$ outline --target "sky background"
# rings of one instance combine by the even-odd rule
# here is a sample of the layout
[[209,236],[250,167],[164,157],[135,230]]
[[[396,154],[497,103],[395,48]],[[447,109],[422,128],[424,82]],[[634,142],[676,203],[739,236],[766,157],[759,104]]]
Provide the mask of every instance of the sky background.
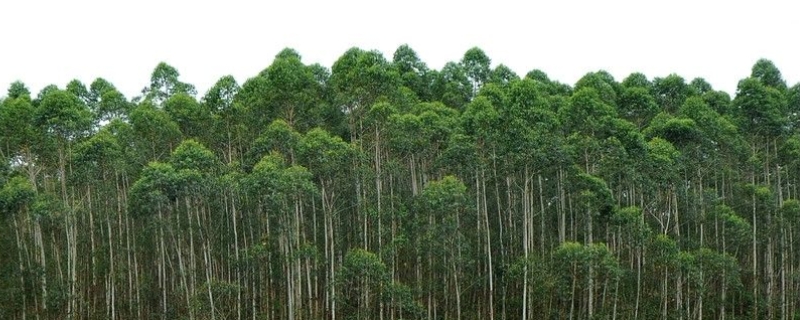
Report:
[[4,96],[10,82],[21,79],[35,95],[44,85],[55,84],[62,88],[73,78],[89,84],[97,77],[104,77],[130,98],[147,86],[151,72],[161,60],[177,68],[183,81],[196,85],[200,97],[222,76],[232,74],[240,84],[270,65],[275,55],[286,46],[298,50],[306,64],[319,63],[329,68],[350,47],[381,50],[389,61],[396,47],[407,43],[430,68],[441,69],[448,61],[458,61],[470,47],[479,46],[492,60],[492,65],[505,64],[521,76],[533,69],[543,69],[552,79],[572,85],[587,72],[607,69],[619,82],[632,72],[642,72],[650,79],[676,73],[688,81],[701,76],[716,88],[735,94],[737,81],[749,75],[752,65],[761,57],[773,60],[790,86],[800,81],[800,5],[785,1],[644,1],[607,0],[603,1],[417,1],[309,1],[245,1],[239,0],[213,1],[143,0],[133,1],[80,0],[29,0],[0,2],[0,96]]

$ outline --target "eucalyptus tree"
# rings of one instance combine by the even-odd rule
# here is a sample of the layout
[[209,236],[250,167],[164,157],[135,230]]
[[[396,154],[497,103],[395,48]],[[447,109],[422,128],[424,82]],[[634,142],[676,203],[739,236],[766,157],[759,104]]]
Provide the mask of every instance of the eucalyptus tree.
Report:
[[[762,67],[757,63],[758,68],[754,67],[754,71],[751,77],[740,81],[737,87],[736,97],[733,102],[741,129],[747,133],[750,150],[750,168],[746,171],[749,176],[751,185],[763,184],[771,187],[781,181],[772,181],[771,176],[775,175],[774,159],[778,149],[778,142],[782,138],[786,120],[783,116],[783,111],[785,104],[784,95],[778,88],[772,87],[774,80],[768,71],[761,75]],[[753,287],[754,297],[758,298],[759,286],[757,280],[759,276],[758,260],[757,225],[757,192],[751,192],[753,236]],[[764,276],[768,279],[767,284],[767,310],[769,315],[773,316],[773,307],[771,299],[774,293],[772,289],[774,279],[773,274],[772,258],[771,254],[767,258],[767,264]],[[773,243],[772,237],[768,236],[767,253],[771,253]],[[767,77],[767,82],[763,81],[759,76]],[[772,234],[771,230],[767,230],[768,235]]]
[[568,96],[572,94],[573,88],[566,84],[561,83],[557,81],[551,80],[547,74],[541,70],[535,69],[530,71],[525,75],[524,79],[530,79],[544,85],[545,90],[551,97],[556,96]]
[[[475,157],[469,167],[475,171],[470,173],[474,182],[474,204],[478,219],[477,230],[484,237],[477,243],[482,244],[481,250],[485,252],[487,273],[486,279],[487,285],[487,301],[492,307],[495,299],[494,291],[495,283],[494,278],[493,243],[502,243],[502,241],[492,241],[492,231],[489,210],[490,206],[489,195],[491,188],[487,190],[487,185],[493,174],[492,168],[496,168],[496,158],[499,153],[498,149],[503,147],[499,129],[501,122],[500,114],[489,98],[479,95],[467,105],[460,118],[462,131],[474,140],[474,146],[468,145],[470,149],[474,148]],[[499,221],[501,228],[503,223],[499,205],[500,196],[498,192],[497,196],[498,204],[496,217]],[[496,100],[505,100],[503,96]],[[502,240],[502,231],[500,235]]]
[[464,66],[454,62],[449,62],[437,73],[435,73],[435,77],[432,88],[434,99],[441,102],[450,107],[461,110],[473,98],[474,90],[473,84],[466,72]]
[[150,85],[144,88],[142,92],[145,101],[152,101],[155,105],[159,106],[170,97],[176,94],[180,93],[193,96],[197,93],[194,85],[183,82],[179,80],[180,74],[176,68],[164,62],[160,62],[153,71],[150,78]]
[[246,130],[245,111],[243,107],[240,103],[236,103],[236,98],[241,88],[233,76],[229,75],[222,77],[210,88],[201,101],[205,109],[210,111],[212,118],[211,122],[213,126],[211,144],[209,145],[217,151],[225,154],[224,158],[226,162],[231,163],[241,155],[243,142],[242,137]]
[[170,118],[169,114],[164,111],[157,108],[152,104],[147,102],[143,102],[133,109],[130,115],[130,123],[135,139],[133,143],[137,151],[136,155],[140,160],[140,164],[145,164],[151,161],[157,161],[166,159],[172,148],[178,144],[182,138],[182,134],[177,123]]
[[591,160],[597,158],[599,150],[598,140],[603,138],[601,128],[617,116],[616,111],[609,102],[615,100],[613,88],[605,82],[600,82],[600,86],[604,88],[604,94],[593,88],[589,87],[577,89],[570,98],[570,103],[563,108],[558,110],[559,116],[573,148],[575,156],[581,159],[583,169],[588,173],[592,173],[597,169]]
[[[363,150],[365,154],[371,152],[371,174],[374,178],[374,188],[373,193],[365,195],[369,198],[375,199],[374,203],[366,205],[365,216],[368,211],[377,221],[377,239],[372,243],[377,243],[377,252],[383,253],[384,237],[384,225],[385,217],[389,217],[391,222],[390,237],[389,242],[394,242],[397,230],[397,218],[394,211],[395,205],[395,200],[392,196],[394,193],[393,172],[387,169],[387,162],[391,159],[390,150],[387,136],[391,134],[388,124],[391,116],[397,113],[397,109],[391,104],[383,102],[372,106],[366,116],[366,126],[374,132],[370,137],[364,136],[371,146],[364,147],[372,150]],[[396,269],[396,254],[390,259],[392,275],[394,278]],[[367,224],[372,224],[372,219],[364,218],[364,223],[365,236],[368,236],[366,232]],[[388,193],[383,191],[388,188]]]
[[16,99],[22,97],[28,97],[29,101],[31,98],[31,92],[23,82],[19,81],[15,81],[9,85],[6,98],[11,99]]
[[[619,255],[620,263],[624,262],[624,247],[628,248],[627,256],[635,267],[636,278],[635,301],[632,308],[625,308],[632,311],[633,315],[628,314],[623,316],[629,318],[639,319],[642,296],[643,281],[644,251],[648,241],[652,236],[652,231],[645,220],[644,213],[639,207],[632,206],[623,208],[615,212],[611,219],[611,225],[617,228],[617,237],[614,241],[623,243],[623,248],[617,247],[617,251]],[[618,293],[619,288],[618,283],[615,291]],[[625,300],[622,305],[626,305]]]
[[[545,209],[543,177],[552,173],[552,168],[557,166],[561,152],[558,115],[554,112],[544,84],[530,79],[510,82],[506,102],[498,107],[498,121],[493,129],[496,134],[497,154],[493,154],[495,175],[499,167],[504,176],[506,191],[506,206],[510,209],[515,208],[512,199],[518,196],[512,195],[514,185],[522,184],[518,198],[523,202],[521,208],[524,229],[521,235],[524,239],[523,250],[527,256],[535,244],[533,219],[536,215],[540,221],[538,243],[540,252],[544,253],[546,244],[546,222],[549,215]],[[498,213],[498,217],[507,215],[508,219],[505,223],[501,220],[499,224],[502,238],[503,224],[507,226],[509,237],[506,241],[513,244],[519,242],[514,236],[519,234],[513,221],[514,212],[511,210],[503,214]],[[502,207],[498,199],[497,203],[498,211]],[[505,124],[507,128],[501,129],[501,124]],[[538,201],[538,209],[533,209]]]
[[317,115],[319,106],[323,106],[321,92],[322,88],[320,83],[316,80],[312,69],[302,63],[300,54],[292,49],[286,48],[281,51],[270,66],[258,74],[266,80],[266,89],[264,98],[267,104],[259,107],[265,108],[269,118],[264,120],[270,121],[277,118],[283,119],[298,131],[304,132],[311,128],[321,125]]
[[[618,281],[620,271],[618,262],[607,246],[600,243],[582,245],[578,243],[568,241],[561,244],[553,253],[553,275],[560,289],[559,296],[561,303],[559,312],[563,315],[567,314],[569,319],[580,318],[590,319],[596,316],[607,316],[615,314],[615,305],[609,307],[605,302],[601,304],[598,315],[594,309],[593,303],[595,293],[591,283],[598,282],[606,283]],[[588,291],[588,296],[585,300],[577,294],[583,291]],[[589,286],[583,286],[586,282]],[[608,301],[603,298],[603,302]]]
[[694,93],[701,95],[713,91],[711,84],[707,82],[704,78],[699,78],[699,77],[691,80],[689,84],[689,86]]
[[396,70],[400,78],[402,85],[410,89],[416,94],[418,98],[424,101],[431,100],[432,96],[431,88],[432,78],[432,74],[426,64],[420,60],[416,53],[409,45],[405,44],[398,47],[393,54],[392,64],[392,68]]
[[372,319],[397,316],[410,319],[421,318],[424,312],[419,304],[411,298],[408,288],[401,283],[392,281],[389,271],[385,265],[376,254],[362,249],[354,249],[347,252],[342,263],[341,269],[337,272],[336,281],[343,290],[339,299],[345,319]]
[[[466,187],[463,183],[453,176],[447,176],[439,180],[430,182],[425,187],[420,195],[420,211],[416,217],[416,222],[421,228],[421,233],[417,239],[417,246],[423,251],[417,254],[418,263],[427,264],[427,274],[424,278],[428,316],[435,317],[440,311],[445,317],[454,316],[457,320],[462,318],[462,303],[461,299],[466,282],[464,266],[469,260],[467,253],[471,251],[468,247],[469,243],[465,238],[467,226],[470,220],[475,221],[468,211]],[[448,314],[449,310],[446,297],[448,292],[455,292],[455,315]],[[490,319],[494,317],[494,307],[490,300],[488,310]],[[444,271],[445,276],[441,277],[435,274],[436,271]],[[488,299],[494,299],[490,288]],[[437,311],[438,305],[443,305],[444,310]],[[419,254],[424,254],[423,261],[419,261]],[[443,289],[440,293],[438,289]]]
[[384,316],[384,299],[391,278],[386,267],[375,254],[361,249],[355,249],[347,252],[341,267],[336,276],[336,280],[343,289],[339,299],[345,319],[375,319]]
[[68,157],[73,143],[87,134],[91,124],[91,115],[89,110],[79,98],[68,92],[55,89],[47,93],[42,99],[39,106],[35,110],[34,121],[45,134],[48,139],[52,141],[56,148],[56,158],[62,189],[62,197],[66,202],[66,170]]
[[653,84],[646,75],[640,72],[633,72],[624,79],[620,84],[624,88],[642,88],[648,90],[648,92],[652,92],[653,88]]
[[[4,172],[0,186],[0,219],[4,222],[2,239],[4,243],[13,242],[15,247],[3,247],[4,251],[0,256],[4,262],[0,272],[3,276],[0,280],[4,288],[1,292],[4,310],[0,312],[1,316],[12,318],[26,318],[28,314],[29,304],[33,304],[38,310],[37,294],[31,295],[31,291],[38,290],[31,287],[37,280],[41,281],[42,306],[46,311],[46,273],[39,272],[40,276],[35,276],[39,267],[44,268],[44,260],[41,266],[35,266],[31,264],[31,258],[26,245],[27,232],[29,228],[26,224],[36,197],[36,191],[30,181],[24,177],[18,176],[8,177]],[[28,300],[33,295],[33,301]],[[9,239],[13,235],[13,240]]]
[[[61,188],[61,199],[63,204],[69,204],[67,181],[67,169],[72,167],[68,165],[72,149],[72,145],[79,139],[87,135],[90,129],[92,117],[90,111],[82,101],[70,92],[55,89],[47,92],[43,97],[38,107],[35,111],[34,121],[45,134],[45,140],[53,144],[56,150],[53,161],[56,165]],[[67,253],[66,257],[67,262],[66,267],[68,278],[70,299],[67,308],[67,314],[78,312],[78,283],[77,265],[78,261],[77,250],[78,232],[76,218],[74,210],[68,210],[64,217]]]
[[371,106],[382,98],[390,97],[396,89],[400,79],[398,73],[392,69],[391,65],[379,51],[367,51],[357,48],[351,48],[333,63],[331,76],[329,82],[334,95],[333,100],[335,105],[340,107],[348,118],[351,141],[363,135],[363,128],[362,119]]
[[204,105],[196,101],[195,98],[184,93],[178,93],[166,99],[163,103],[163,109],[167,114],[171,120],[175,122],[185,138],[196,139],[205,142],[213,139],[209,135],[208,125],[211,124],[212,115],[209,109]]
[[[304,289],[302,285],[304,260],[302,256],[303,247],[310,237],[306,231],[310,229],[305,226],[308,222],[303,212],[303,199],[314,195],[316,189],[312,182],[312,175],[306,168],[296,165],[288,166],[279,154],[273,153],[262,158],[245,181],[250,194],[258,203],[258,214],[262,223],[261,237],[269,241],[265,244],[275,253],[266,262],[269,266],[268,278],[281,277],[284,282],[282,289],[285,298],[270,302],[269,304],[286,305],[285,312],[282,307],[279,314],[288,319],[305,318],[315,316],[310,311],[305,316],[301,315],[303,304],[312,311],[314,298],[309,291],[304,302],[302,298]],[[310,287],[312,279],[307,277],[306,281]],[[275,290],[270,283],[270,290]],[[282,272],[277,274],[276,269]]]
[[88,100],[91,101],[87,104],[94,114],[96,122],[101,125],[115,119],[121,119],[126,120],[134,105],[121,93],[117,89],[113,84],[102,78],[97,78],[89,85]]
[[767,59],[761,58],[753,65],[751,72],[751,77],[758,79],[766,86],[773,88],[780,91],[784,91],[787,89],[787,85],[779,69],[775,66],[773,62]]
[[520,80],[520,77],[512,70],[506,65],[501,64],[496,67],[492,69],[487,80],[487,83],[493,83],[501,85],[507,85],[511,83],[516,80]]
[[702,95],[703,100],[715,111],[722,116],[730,116],[732,113],[732,100],[729,94],[723,91],[709,91]]
[[800,198],[800,137],[796,123],[800,112],[800,86],[788,86],[777,67],[766,58],[756,62],[733,96],[715,89],[702,77],[688,81],[676,74],[654,79],[635,72],[618,82],[606,71],[589,72],[572,86],[555,81],[537,69],[522,78],[475,47],[438,70],[428,67],[408,45],[401,45],[389,61],[380,52],[351,48],[330,69],[318,64],[306,65],[294,49],[282,49],[268,66],[240,86],[232,76],[223,76],[201,99],[170,64],[159,63],[142,95],[130,101],[105,78],[87,84],[71,80],[63,90],[52,84],[33,96],[21,81],[13,82],[0,102],[0,257],[0,318],[343,318],[678,318],[788,318],[796,312],[798,255],[794,253]]
[[465,73],[470,81],[472,90],[471,97],[476,95],[483,84],[488,81],[491,73],[491,59],[486,55],[484,51],[477,47],[473,47],[466,51],[459,64],[464,68]]
[[95,102],[89,90],[83,83],[76,79],[72,79],[66,86],[64,90],[74,95],[80,99],[84,104],[88,106]]
[[[88,214],[88,228],[81,235],[88,234],[89,246],[89,276],[85,287],[87,291],[86,296],[91,296],[90,291],[102,288],[109,291],[102,301],[96,295],[88,299],[88,309],[107,309],[110,317],[115,319],[118,315],[120,302],[125,300],[119,299],[118,292],[123,292],[120,281],[126,276],[132,281],[131,273],[125,274],[117,262],[123,260],[124,247],[116,244],[122,242],[124,227],[122,213],[124,190],[120,185],[120,176],[124,175],[123,158],[123,150],[114,134],[110,130],[104,129],[76,145],[72,154],[73,171],[70,177],[70,184],[82,191],[77,195],[83,199],[82,204],[74,206]],[[128,287],[129,294],[132,288]]]
[[[145,312],[159,314],[163,318],[169,317],[172,309],[169,305],[177,304],[189,310],[188,314],[191,319],[195,316],[190,307],[192,297],[199,291],[197,282],[204,278],[213,314],[215,306],[210,287],[214,276],[212,271],[213,245],[208,222],[208,197],[214,191],[215,177],[219,174],[220,164],[214,154],[194,140],[185,140],[170,155],[168,163],[152,162],[145,168],[137,181],[131,186],[130,197],[131,214],[144,220],[154,215],[156,233],[153,245],[157,250],[152,257],[142,257],[142,261],[155,261],[156,276],[151,276],[159,281],[157,285],[150,284],[146,289],[150,295],[157,295],[156,290],[160,289],[160,301],[153,307],[160,307],[160,310],[151,309]],[[177,272],[174,268],[174,258],[177,258]],[[198,275],[201,267],[204,274]],[[180,300],[172,300],[173,295]],[[179,280],[176,286],[175,279]]]
[[618,101],[618,112],[621,117],[636,124],[640,129],[647,125],[652,118],[658,113],[658,106],[655,100],[646,87],[635,86],[622,89],[622,93]]
[[298,149],[303,138],[302,134],[293,129],[285,120],[277,119],[271,123],[257,139],[252,144],[252,146],[244,157],[241,162],[246,170],[250,170],[265,156],[273,152],[277,152],[283,155],[293,165],[297,162],[297,155]]
[[[613,212],[614,208],[614,201],[611,192],[606,183],[602,179],[586,173],[579,173],[573,180],[573,188],[578,194],[577,202],[579,207],[585,208],[586,230],[584,240],[586,246],[594,245],[594,219],[608,219]],[[591,263],[587,269],[588,273],[587,278],[587,314],[588,318],[592,318],[594,313],[595,285],[595,271],[594,267]]]
[[148,223],[139,223],[145,225],[151,225],[150,229],[155,229],[152,234],[146,234],[145,238],[139,245],[156,249],[148,251],[150,255],[142,255],[137,259],[143,263],[149,261],[155,264],[155,268],[146,268],[149,272],[144,276],[139,277],[150,280],[142,284],[137,277],[137,305],[142,297],[158,297],[145,306],[145,310],[138,311],[137,315],[156,316],[165,320],[168,316],[168,289],[171,294],[175,284],[169,280],[173,277],[181,279],[181,284],[185,289],[185,276],[175,275],[173,270],[167,267],[172,257],[167,246],[169,225],[173,202],[177,199],[180,180],[174,167],[169,164],[158,162],[150,162],[142,171],[139,177],[132,186],[129,193],[129,213],[138,220],[153,220]]
[[576,82],[575,87],[576,93],[582,89],[589,88],[596,90],[599,97],[602,102],[612,107],[616,106],[617,100],[620,94],[621,86],[616,82],[612,76],[605,71],[589,72]]
[[102,124],[115,119],[127,120],[133,106],[125,97],[122,93],[114,89],[109,89],[104,91],[99,97],[99,100],[95,103],[95,107],[94,111],[96,119],[94,120]]
[[352,145],[345,142],[339,137],[331,135],[323,129],[315,128],[304,135],[299,146],[299,163],[309,169],[314,176],[319,188],[321,209],[323,221],[325,259],[327,291],[325,295],[325,312],[334,316],[337,312],[336,305],[337,287],[334,282],[336,271],[336,262],[342,255],[342,248],[347,245],[340,239],[337,247],[337,233],[342,232],[345,238],[348,231],[353,231],[340,227],[350,225],[353,221],[346,210],[340,209],[353,203],[343,196],[348,194],[345,184],[350,180],[348,167],[356,155],[356,151]]
[[[660,233],[665,234],[674,229],[673,220],[673,203],[675,191],[679,177],[680,169],[683,165],[680,161],[681,155],[680,151],[669,141],[659,137],[653,137],[647,144],[647,156],[644,160],[643,170],[646,178],[640,192],[640,202],[643,206],[642,209],[646,212],[650,212],[658,225]],[[645,199],[649,202],[645,206]]]
[[683,103],[686,98],[693,94],[692,89],[685,81],[682,77],[676,74],[671,74],[665,77],[656,77],[653,81],[653,94],[662,111],[669,113],[674,113]]
[[[178,196],[182,199],[188,225],[190,252],[190,271],[195,272],[195,267],[201,263],[194,261],[194,231],[196,230],[200,233],[198,239],[207,242],[200,246],[205,250],[204,255],[205,276],[207,283],[211,283],[211,265],[209,260],[212,256],[212,244],[209,240],[215,238],[208,233],[214,232],[209,221],[212,217],[207,211],[211,208],[210,198],[216,194],[217,178],[221,173],[223,169],[221,162],[216,155],[203,145],[195,140],[189,139],[181,142],[170,155],[168,163],[174,167],[181,183]],[[176,221],[176,225],[180,226],[180,222]],[[212,309],[213,310],[213,299],[211,299]],[[180,205],[176,202],[176,206]]]
[[733,288],[737,289],[742,286],[737,262],[734,258],[724,253],[717,252],[707,248],[702,248],[690,252],[682,251],[677,255],[682,273],[686,275],[686,296],[684,301],[677,301],[675,313],[679,313],[681,317],[691,317],[695,316],[705,318],[709,317],[718,318],[725,318],[726,310],[736,304],[726,305],[726,294],[716,294],[720,288]]
[[36,111],[28,96],[19,93],[16,98],[7,97],[0,102],[0,138],[0,158],[7,164],[15,162],[23,167],[32,185],[36,188],[38,174],[43,170],[42,164],[43,160],[40,154],[40,149],[45,147],[42,142],[45,136],[35,122]]
[[104,94],[108,91],[117,90],[117,89],[112,83],[107,80],[103,78],[99,77],[92,81],[92,82],[89,86],[89,91],[90,95],[93,100],[98,100]]

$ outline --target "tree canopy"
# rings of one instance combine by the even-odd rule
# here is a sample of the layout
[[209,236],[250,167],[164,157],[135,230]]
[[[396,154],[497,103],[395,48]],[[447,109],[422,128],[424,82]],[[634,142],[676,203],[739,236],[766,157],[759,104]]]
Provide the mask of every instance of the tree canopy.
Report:
[[704,78],[634,73],[618,80],[605,70],[590,71],[573,85],[560,83],[539,69],[519,74],[475,46],[438,70],[429,67],[409,45],[401,45],[390,58],[375,50],[349,48],[330,68],[304,62],[300,53],[287,47],[242,83],[225,74],[201,97],[171,64],[158,63],[139,97],[127,98],[107,79],[47,86],[34,96],[21,80],[10,84],[0,103],[0,319],[587,319],[796,319],[800,314],[800,256],[793,241],[800,236],[800,84],[788,85],[777,66],[767,59],[757,60],[733,94],[714,89]]

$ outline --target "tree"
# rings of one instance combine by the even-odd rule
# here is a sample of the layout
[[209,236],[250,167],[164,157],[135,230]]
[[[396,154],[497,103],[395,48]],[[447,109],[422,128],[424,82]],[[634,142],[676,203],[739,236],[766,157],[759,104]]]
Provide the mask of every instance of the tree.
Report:
[[636,124],[639,128],[643,128],[658,112],[658,107],[655,100],[650,94],[647,88],[639,87],[632,87],[624,89],[618,103],[618,111],[621,117]]
[[[0,137],[0,154],[4,161],[9,161],[17,156],[22,156],[22,162],[29,165],[28,168],[34,170],[33,165],[35,161],[33,152],[40,143],[41,139],[43,135],[37,127],[35,121],[36,111],[28,98],[5,98],[0,104],[0,131],[2,134]],[[35,183],[35,174],[32,174],[31,182]],[[35,173],[32,170],[28,173]]]
[[786,90],[787,86],[782,77],[781,73],[771,60],[761,58],[752,66],[751,77],[758,79],[766,86],[782,91]]
[[473,47],[468,50],[465,53],[460,62],[471,84],[472,90],[471,98],[475,96],[483,84],[488,81],[491,73],[490,65],[492,60],[484,53],[484,51],[477,47]]
[[359,124],[363,115],[367,112],[369,107],[383,97],[387,97],[392,95],[399,80],[398,74],[392,70],[390,65],[379,51],[367,51],[357,48],[351,48],[333,64],[330,84],[334,94],[334,102],[349,117],[349,128],[352,141],[361,135]]
[[654,96],[662,111],[670,113],[674,113],[680,105],[682,105],[685,99],[692,94],[691,89],[685,82],[683,78],[676,74],[670,74],[669,76],[662,78],[658,77],[653,80]]
[[291,126],[303,132],[320,124],[315,114],[321,104],[320,95],[322,88],[314,77],[313,71],[302,63],[299,54],[293,50],[287,48],[277,55],[272,64],[259,75],[266,79],[267,89],[265,99],[269,102],[260,108],[269,108],[267,112],[270,116],[268,121],[277,118],[283,119]]
[[440,72],[434,74],[435,78],[433,88],[434,99],[440,101],[450,107],[457,109],[461,109],[464,105],[470,101],[474,93],[474,88],[463,66],[449,61]]
[[196,95],[196,90],[194,86],[190,84],[182,82],[178,79],[180,74],[174,67],[164,62],[160,62],[152,72],[150,82],[150,86],[145,88],[142,93],[143,93],[145,100],[151,101],[157,105],[160,105],[170,97],[176,94],[181,93],[191,96]]
[[210,140],[208,129],[206,126],[211,123],[212,115],[210,110],[204,105],[199,103],[192,97],[184,93],[178,93],[168,98],[163,104],[163,110],[169,115],[170,119],[176,123],[185,137],[190,138],[199,139],[205,141]]
[[203,98],[202,101],[213,114],[222,114],[229,110],[233,107],[234,99],[241,89],[234,77],[230,75],[226,75],[217,80],[217,82],[211,87]]
[[118,91],[114,89],[104,90],[102,95],[100,95],[99,100],[95,105],[94,111],[97,119],[101,123],[110,121],[114,119],[122,119],[126,120],[133,107],[133,105]]
[[14,81],[9,87],[7,91],[7,97],[5,98],[12,99],[17,99],[23,97],[27,97],[30,101],[30,92],[26,85],[20,81]]
[[[463,265],[467,263],[465,252],[469,252],[468,243],[463,232],[462,221],[468,221],[466,187],[462,182],[452,176],[447,176],[440,180],[430,182],[423,190],[421,194],[421,214],[417,216],[417,223],[422,227],[421,236],[415,246],[427,246],[424,250],[429,270],[446,270],[447,277],[440,282],[430,274],[425,281],[429,286],[437,286],[452,287],[455,293],[456,304],[455,317],[460,320],[462,313],[461,299],[464,277]],[[432,298],[436,301],[444,301],[444,295],[436,295]],[[494,299],[491,287],[487,298]],[[429,294],[433,294],[433,288],[429,287],[427,290]],[[490,273],[492,264],[490,257],[489,263]],[[429,311],[432,306],[428,304]],[[448,280],[452,276],[452,282]],[[490,281],[490,287],[494,284]],[[432,301],[429,296],[428,301]],[[491,307],[492,302],[488,302]]]
[[141,159],[140,163],[144,164],[150,161],[154,161],[165,158],[173,147],[178,144],[181,138],[181,133],[179,127],[169,116],[165,111],[158,109],[152,104],[145,102],[136,107],[130,114],[130,121],[136,140],[133,142],[137,150],[137,156]]
[[425,63],[420,60],[416,52],[409,45],[405,44],[397,48],[393,54],[392,67],[396,70],[400,77],[403,86],[407,87],[413,91],[420,99],[425,100],[431,99],[431,79],[428,67]]
[[612,106],[616,105],[620,90],[619,86],[611,75],[604,71],[600,71],[596,72],[590,72],[583,76],[575,85],[575,91],[577,92],[585,88],[590,88],[595,90],[599,96],[600,99],[606,104]]
[[0,318],[219,319],[422,319],[548,319],[552,318],[655,319],[791,319],[798,311],[797,245],[800,199],[800,84],[788,87],[774,63],[759,59],[733,95],[715,89],[700,76],[687,82],[678,74],[652,79],[637,71],[618,83],[607,71],[589,72],[574,84],[563,84],[537,69],[520,78],[503,63],[495,66],[478,47],[438,69],[432,69],[406,44],[388,60],[379,52],[353,48],[342,55],[331,69],[318,64],[305,65],[297,51],[285,48],[262,70],[240,86],[232,76],[224,76],[199,100],[169,64],[158,65],[143,96],[129,100],[107,80],[98,78],[88,85],[74,79],[61,88],[50,84],[34,95],[18,80],[0,102]]

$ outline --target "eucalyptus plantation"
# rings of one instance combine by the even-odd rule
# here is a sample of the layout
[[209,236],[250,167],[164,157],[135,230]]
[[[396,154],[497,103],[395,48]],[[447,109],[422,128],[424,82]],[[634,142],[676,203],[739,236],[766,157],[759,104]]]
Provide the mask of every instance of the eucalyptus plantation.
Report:
[[242,83],[224,75],[202,96],[168,63],[158,63],[140,96],[126,97],[107,79],[48,86],[34,96],[21,80],[10,84],[0,103],[0,319],[794,319],[800,316],[800,261],[794,239],[800,237],[800,85],[789,86],[771,60],[759,59],[732,94],[716,90],[702,78],[633,73],[620,81],[604,70],[589,72],[573,85],[559,83],[538,69],[521,76],[475,47],[437,71],[429,67],[405,44],[389,59],[378,51],[350,48],[330,67],[305,63],[297,51],[287,48]]

